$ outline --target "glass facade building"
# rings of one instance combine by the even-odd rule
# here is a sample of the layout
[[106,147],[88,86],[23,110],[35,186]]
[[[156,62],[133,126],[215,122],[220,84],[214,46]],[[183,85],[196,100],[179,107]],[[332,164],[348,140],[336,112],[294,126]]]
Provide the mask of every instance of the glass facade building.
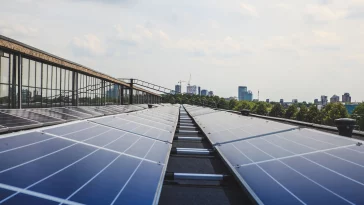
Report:
[[14,41],[5,37],[0,36],[0,108],[22,108],[76,106],[80,106],[118,104],[124,104],[159,103],[161,99],[159,95],[143,89],[120,81],[104,74],[99,73],[63,59]]
[[238,98],[239,100],[252,101],[253,99],[253,95],[251,91],[248,91],[246,86],[239,86],[238,89]]

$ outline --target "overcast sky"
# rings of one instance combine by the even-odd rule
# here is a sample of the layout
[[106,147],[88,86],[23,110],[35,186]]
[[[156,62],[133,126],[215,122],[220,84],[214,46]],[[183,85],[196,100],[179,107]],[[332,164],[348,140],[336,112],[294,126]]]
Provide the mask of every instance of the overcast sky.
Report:
[[0,2],[0,34],[20,41],[51,53],[68,59],[115,77],[136,78],[171,88],[180,80],[187,81],[192,74],[191,84],[199,85],[204,89],[213,90],[215,94],[225,97],[237,96],[238,85],[244,85],[253,91],[255,99],[259,90],[261,100],[270,99],[276,101],[283,97],[288,102],[296,98],[300,101],[312,101],[324,94],[330,97],[335,94],[341,96],[345,92],[350,92],[354,101],[364,101],[364,0],[288,0],[284,1],[264,0],[185,0],[181,1],[169,0],[10,0]]

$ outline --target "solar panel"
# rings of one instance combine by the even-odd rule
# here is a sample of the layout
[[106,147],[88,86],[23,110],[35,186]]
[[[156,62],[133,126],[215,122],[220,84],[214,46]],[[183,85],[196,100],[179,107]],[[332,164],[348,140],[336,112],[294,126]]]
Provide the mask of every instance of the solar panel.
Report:
[[[354,140],[327,133],[309,129],[301,129],[285,130],[284,124],[253,120],[253,124],[247,133],[246,127],[240,127],[236,131],[232,128],[237,124],[232,121],[251,123],[250,118],[221,113],[210,114],[210,118],[200,116],[196,117],[205,132],[215,126],[214,131],[220,131],[220,137],[207,135],[211,141],[221,140],[221,144],[216,144],[215,148],[220,154],[253,197],[260,204],[364,204],[364,198],[362,194],[364,190],[364,162],[363,158],[364,150],[363,146],[358,146],[358,140]],[[229,133],[222,131],[221,125],[229,125],[228,130],[233,130]],[[211,118],[212,115],[219,116],[218,118]],[[246,118],[243,122],[240,118]],[[274,130],[281,130],[279,133]]]
[[0,133],[5,132],[7,132],[9,129],[7,127],[1,126],[0,127]]
[[0,125],[4,127],[6,127],[10,130],[17,130],[41,126],[42,124],[35,121],[30,120],[14,116],[3,113],[0,112]]
[[6,110],[0,110],[0,112],[21,117],[24,118],[42,123],[45,125],[55,124],[65,122],[62,120],[57,118],[51,117],[37,113],[28,111],[27,110],[17,109],[10,109]]
[[28,109],[32,112],[38,113],[44,115],[51,117],[60,119],[68,121],[71,121],[80,119],[80,118],[66,114],[62,114],[62,113],[50,110],[50,109],[39,108],[37,109]]
[[94,117],[101,116],[104,114],[97,112],[96,112],[89,109],[86,108],[88,107],[65,107],[68,109],[73,110],[84,113],[91,115]]
[[51,108],[52,111],[55,111],[60,113],[69,115],[78,117],[79,118],[84,119],[92,117],[93,116],[85,113],[84,113],[73,110],[72,110],[65,108]]
[[[132,130],[121,130],[88,121],[79,121],[55,126],[39,130],[7,135],[0,139],[0,203],[21,203],[25,199],[27,203],[44,204],[62,203],[67,204],[157,204],[169,154],[172,144],[138,134],[132,133]],[[170,139],[174,133],[169,133]],[[138,129],[138,127],[131,127],[131,129]],[[146,133],[151,130],[145,130]]]

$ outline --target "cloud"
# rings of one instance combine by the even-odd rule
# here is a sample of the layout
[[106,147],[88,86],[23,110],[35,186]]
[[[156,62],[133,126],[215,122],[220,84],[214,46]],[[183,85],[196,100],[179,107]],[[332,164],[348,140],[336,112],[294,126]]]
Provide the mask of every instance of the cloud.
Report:
[[242,3],[240,5],[241,12],[244,16],[245,15],[253,17],[257,17],[259,16],[257,11],[254,6],[248,4]]
[[145,26],[139,25],[137,25],[133,28],[129,29],[125,29],[120,25],[115,25],[114,28],[116,32],[116,36],[115,37],[117,41],[126,43],[129,45],[138,46],[136,45],[141,45],[145,43],[155,43],[159,42],[162,43],[169,40],[169,35],[161,29],[149,28]]
[[38,31],[38,29],[34,27],[22,25],[20,24],[11,24],[4,22],[0,21],[0,33],[7,36],[25,36],[32,37],[37,35]]
[[92,34],[88,34],[81,37],[74,37],[71,42],[71,46],[74,53],[79,56],[100,56],[104,55],[106,51],[105,47],[101,41],[96,35]]
[[309,20],[316,22],[324,22],[333,21],[344,18],[348,15],[348,10],[343,8],[338,8],[333,5],[321,4],[322,5],[316,4],[311,4],[306,6],[305,13]]

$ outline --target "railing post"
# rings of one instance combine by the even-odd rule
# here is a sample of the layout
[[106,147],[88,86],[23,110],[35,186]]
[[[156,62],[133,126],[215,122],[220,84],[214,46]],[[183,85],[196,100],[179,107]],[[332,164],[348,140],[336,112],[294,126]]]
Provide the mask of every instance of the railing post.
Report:
[[18,99],[18,103],[17,108],[21,109],[22,107],[22,58],[21,54],[19,54],[18,59],[18,97],[17,95]]
[[133,79],[130,79],[130,93],[129,100],[129,104],[133,104]]
[[122,85],[118,86],[120,87],[120,94],[119,92],[120,98],[120,104],[124,104],[124,86]]

